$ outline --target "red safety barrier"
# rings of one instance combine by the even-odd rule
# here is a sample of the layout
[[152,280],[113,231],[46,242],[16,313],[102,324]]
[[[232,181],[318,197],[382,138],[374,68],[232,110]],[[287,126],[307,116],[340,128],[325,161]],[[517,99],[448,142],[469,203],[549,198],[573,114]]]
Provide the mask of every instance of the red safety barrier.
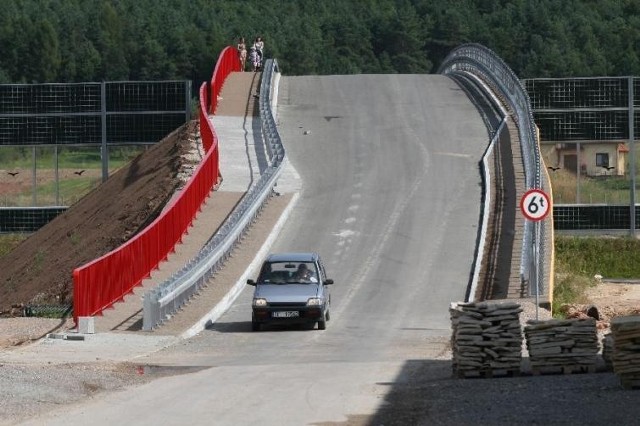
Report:
[[205,153],[205,157],[179,195],[161,214],[157,219],[126,243],[101,257],[78,268],[73,271],[74,290],[74,320],[78,325],[78,317],[100,315],[103,310],[121,300],[146,278],[174,249],[176,244],[180,242],[184,233],[190,226],[220,177],[219,166],[218,140],[213,126],[206,111],[215,111],[219,93],[226,78],[231,72],[241,70],[237,50],[232,47],[227,47],[220,53],[211,81],[211,90],[207,92],[207,84],[203,83],[200,89],[200,100],[199,126]]
[[238,50],[234,47],[228,46],[223,50],[217,63],[216,64],[210,83],[210,101],[211,99],[209,114],[215,114],[215,110],[218,104],[218,98],[227,75],[234,71],[240,71],[240,64]]

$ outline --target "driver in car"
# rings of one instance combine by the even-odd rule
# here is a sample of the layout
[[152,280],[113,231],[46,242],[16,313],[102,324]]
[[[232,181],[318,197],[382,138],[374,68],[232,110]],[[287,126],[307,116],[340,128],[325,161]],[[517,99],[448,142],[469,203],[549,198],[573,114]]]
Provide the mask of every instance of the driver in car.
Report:
[[311,282],[315,283],[318,281],[315,275],[312,271],[308,269],[307,265],[304,263],[300,263],[297,270],[293,277],[300,282]]

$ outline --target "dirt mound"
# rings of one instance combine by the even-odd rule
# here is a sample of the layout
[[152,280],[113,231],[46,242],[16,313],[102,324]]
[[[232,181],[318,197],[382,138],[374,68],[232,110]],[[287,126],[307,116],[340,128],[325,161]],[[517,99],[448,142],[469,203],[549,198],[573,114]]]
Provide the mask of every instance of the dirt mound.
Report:
[[565,314],[567,318],[586,318],[590,315],[596,317],[598,329],[602,331],[607,332],[609,328],[611,319],[619,316],[640,315],[640,283],[600,282],[593,288],[588,291],[586,295],[589,303],[585,304],[567,304],[562,306],[560,310]]
[[191,170],[194,162],[199,161],[193,154],[197,147],[195,139],[198,131],[198,121],[190,121],[144,152],[111,176],[108,180],[38,231],[30,236],[11,252],[0,258],[0,315],[19,314],[20,310],[15,308],[25,304],[71,304],[73,294],[72,270],[111,251],[131,238],[156,218],[174,193],[184,183],[184,169]]

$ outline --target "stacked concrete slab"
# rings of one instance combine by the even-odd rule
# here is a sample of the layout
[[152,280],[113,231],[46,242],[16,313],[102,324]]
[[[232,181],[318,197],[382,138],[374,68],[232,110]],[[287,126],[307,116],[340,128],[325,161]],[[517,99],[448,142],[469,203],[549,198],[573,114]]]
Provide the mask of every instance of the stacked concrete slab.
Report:
[[595,318],[575,319],[539,321],[534,320],[528,321],[524,329],[531,366],[533,374],[560,372],[567,373],[586,371],[595,372],[597,357],[599,349]]
[[460,378],[477,376],[490,377],[496,374],[508,374],[515,375],[520,373],[522,357],[522,345],[523,341],[519,316],[522,311],[520,304],[509,302],[502,303],[482,302],[476,303],[453,303],[450,307],[450,314],[452,325],[453,375]]
[[617,317],[611,320],[611,333],[613,337],[613,346],[612,361],[614,373],[619,376],[622,384],[625,388],[640,388],[640,316],[628,316],[626,317]]

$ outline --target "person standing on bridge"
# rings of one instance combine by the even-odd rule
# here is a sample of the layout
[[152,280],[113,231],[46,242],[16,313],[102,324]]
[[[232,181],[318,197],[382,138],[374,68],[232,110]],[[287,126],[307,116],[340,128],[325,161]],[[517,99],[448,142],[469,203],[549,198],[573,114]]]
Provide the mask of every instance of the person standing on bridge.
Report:
[[244,37],[240,37],[237,47],[239,57],[241,65],[241,71],[244,72],[245,70],[247,55],[247,51]]
[[259,56],[259,61],[261,65],[263,61],[264,42],[261,36],[257,36],[254,42],[254,46]]
[[255,72],[260,68],[260,58],[255,47],[256,46],[251,46],[249,55],[249,59],[251,63],[252,67],[252,71]]

